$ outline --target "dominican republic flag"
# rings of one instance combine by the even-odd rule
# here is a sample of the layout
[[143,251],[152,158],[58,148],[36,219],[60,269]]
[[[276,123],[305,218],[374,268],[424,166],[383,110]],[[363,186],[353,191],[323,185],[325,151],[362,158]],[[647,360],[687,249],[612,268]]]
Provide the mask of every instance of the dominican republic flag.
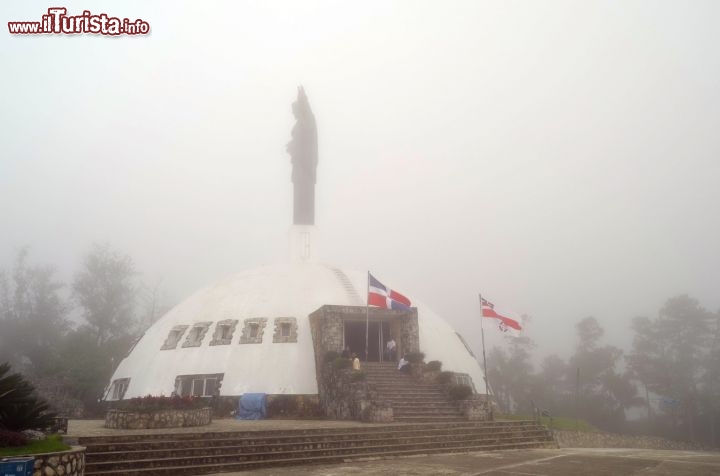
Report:
[[411,301],[403,295],[387,287],[381,283],[368,272],[368,305],[375,306],[386,309],[403,310],[409,309],[411,305]]
[[507,333],[508,332],[516,335],[523,329],[518,321],[500,314],[495,309],[495,305],[492,303],[481,297],[481,303],[482,317],[494,318],[500,320],[499,326],[500,330]]

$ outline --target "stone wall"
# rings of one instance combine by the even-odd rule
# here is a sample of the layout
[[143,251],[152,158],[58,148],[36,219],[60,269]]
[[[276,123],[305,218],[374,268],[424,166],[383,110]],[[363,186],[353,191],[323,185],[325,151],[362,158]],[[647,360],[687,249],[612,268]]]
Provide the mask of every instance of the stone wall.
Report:
[[[493,420],[493,415],[491,409],[491,404],[484,395],[474,393],[468,398],[455,402],[465,419],[472,421],[489,421]],[[466,374],[461,374],[454,372],[449,372],[453,375],[447,383],[438,383],[438,381],[442,370],[428,370],[428,364],[424,362],[419,363],[411,364],[411,375],[420,382],[426,384],[437,384],[444,392],[446,397],[451,401],[450,390],[451,386],[458,384],[457,376],[466,376]],[[468,386],[473,388],[473,384]]]
[[368,383],[364,380],[355,381],[352,376],[354,371],[350,369],[336,369],[330,361],[321,367],[320,378],[318,383],[319,387],[320,407],[324,415],[328,418],[339,420],[354,420],[370,422],[393,422],[393,409],[388,403],[378,401],[376,392],[371,391]]
[[32,455],[35,459],[33,476],[83,476],[85,465],[85,447],[73,446],[70,450],[59,452]]
[[319,399],[318,395],[306,394],[269,394],[266,401],[267,405],[267,418],[317,418],[323,414],[320,408]]
[[554,434],[558,443],[561,448],[630,448],[649,449],[672,450],[700,450],[705,449],[701,445],[689,442],[675,441],[658,437],[648,436],[625,435],[597,432],[582,432],[566,430],[555,430]]
[[418,321],[417,312],[415,309],[411,316],[400,320],[400,336],[401,344],[400,346],[403,353],[412,353],[420,351],[419,334],[419,326]]
[[136,412],[123,410],[111,409],[106,412],[105,423],[105,428],[124,429],[172,428],[175,427],[186,427],[206,425],[212,421],[212,409],[208,407],[196,409],[172,409],[149,412]]
[[458,406],[463,415],[467,420],[474,421],[484,421],[491,420],[492,416],[489,410],[488,402],[486,401],[478,395],[475,395],[471,398],[458,401]]

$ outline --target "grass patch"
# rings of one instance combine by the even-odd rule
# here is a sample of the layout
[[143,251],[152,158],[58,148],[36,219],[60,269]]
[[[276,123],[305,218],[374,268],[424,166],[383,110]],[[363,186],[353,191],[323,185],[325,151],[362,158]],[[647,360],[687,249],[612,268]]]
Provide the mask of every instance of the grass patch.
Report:
[[4,447],[0,448],[0,456],[15,456],[62,451],[70,449],[70,446],[64,444],[60,435],[52,435],[43,440],[34,441],[27,445],[16,447]]
[[[554,430],[565,430],[585,432],[596,432],[599,430],[584,420],[576,420],[573,418],[558,416],[553,416],[552,421],[552,426],[549,417],[541,417],[540,422],[544,425]],[[497,420],[532,420],[533,416],[512,414],[495,414]]]

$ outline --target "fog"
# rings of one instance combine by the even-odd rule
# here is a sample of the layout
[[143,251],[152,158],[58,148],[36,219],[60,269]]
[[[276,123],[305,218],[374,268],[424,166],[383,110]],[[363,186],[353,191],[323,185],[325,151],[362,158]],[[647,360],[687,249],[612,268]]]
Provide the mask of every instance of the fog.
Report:
[[[113,38],[96,35],[0,35],[0,268],[10,268],[17,249],[28,244],[33,262],[54,264],[68,283],[92,243],[106,242],[132,257],[145,282],[161,282],[170,302],[176,304],[195,290],[230,273],[284,259],[292,216],[291,164],[285,148],[294,121],[290,109],[298,85],[304,85],[318,123],[319,157],[316,211],[321,261],[370,270],[386,284],[427,304],[451,322],[477,350],[480,345],[478,292],[502,307],[532,316],[526,333],[538,343],[538,352],[568,354],[574,345],[575,322],[593,314],[616,345],[630,344],[629,320],[636,315],[654,316],[668,297],[687,292],[710,310],[720,309],[720,182],[719,3],[710,1],[496,2],[303,2],[63,2],[72,15],[90,11],[150,22],[151,35]],[[2,22],[40,19],[49,6],[39,1],[0,4]],[[500,333],[488,328],[489,344],[501,342]]]

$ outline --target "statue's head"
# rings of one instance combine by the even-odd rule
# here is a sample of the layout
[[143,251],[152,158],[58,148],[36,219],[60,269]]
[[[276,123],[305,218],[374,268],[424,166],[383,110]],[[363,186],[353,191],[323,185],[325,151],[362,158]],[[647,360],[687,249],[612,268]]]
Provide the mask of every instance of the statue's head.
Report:
[[309,113],[310,113],[310,108],[307,96],[302,86],[298,86],[298,93],[296,101],[292,103],[292,112],[296,119]]
[[301,101],[307,103],[308,100],[305,92],[303,86],[298,86],[298,101]]

